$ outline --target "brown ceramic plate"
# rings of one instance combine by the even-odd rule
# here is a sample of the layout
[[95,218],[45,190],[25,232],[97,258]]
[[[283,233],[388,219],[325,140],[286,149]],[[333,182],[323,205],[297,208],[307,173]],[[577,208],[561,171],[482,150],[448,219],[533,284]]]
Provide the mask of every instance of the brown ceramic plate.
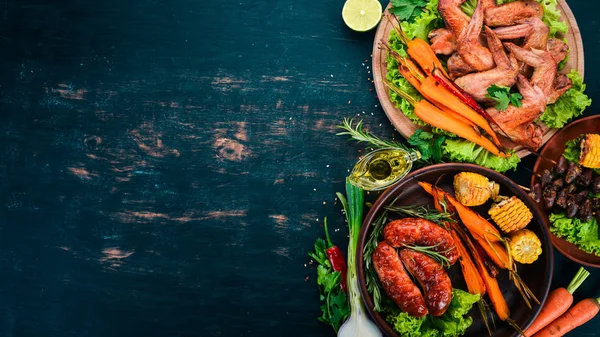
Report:
[[[502,195],[510,196],[514,195],[524,201],[534,214],[534,218],[527,228],[535,232],[542,242],[543,252],[537,261],[530,265],[519,265],[519,274],[543,305],[548,293],[552,278],[553,264],[553,251],[547,231],[546,219],[540,209],[517,184],[495,171],[475,165],[450,163],[430,166],[413,172],[400,182],[386,190],[378,199],[368,213],[363,223],[358,245],[357,262],[360,289],[367,309],[378,326],[389,337],[400,337],[378,312],[374,312],[372,298],[366,287],[363,254],[364,245],[372,230],[372,222],[380,215],[384,208],[398,196],[397,205],[432,205],[432,197],[421,189],[416,181],[424,181],[437,184],[446,191],[452,191],[452,181],[455,174],[465,171],[475,172],[483,175],[496,182],[501,186],[500,191]],[[533,310],[529,310],[514,285],[509,279],[507,271],[501,271],[498,277],[499,283],[511,312],[511,316],[519,326],[525,329],[536,317],[540,309],[539,305],[534,306]],[[474,307],[469,314],[473,317],[474,323],[466,332],[466,337],[484,336],[488,334],[478,310]],[[466,289],[458,262],[448,270],[454,288]],[[496,318],[496,330],[493,336],[498,337],[518,336],[516,332]],[[491,205],[487,204],[474,209],[487,218],[487,211]]]
[[[398,132],[400,132],[407,140],[419,127],[414,124],[390,101],[389,92],[383,81],[387,73],[387,53],[383,50],[379,49],[378,44],[381,39],[388,40],[392,27],[388,20],[382,19],[378,27],[374,41],[372,57],[374,82],[379,100],[383,109],[387,116]],[[574,68],[584,77],[584,56],[582,39],[579,28],[571,10],[565,0],[558,0],[558,8],[561,12],[561,21],[565,22],[569,29],[568,33],[564,36],[570,48],[570,58],[561,73],[568,73]],[[505,139],[504,143],[506,147],[516,149],[518,157],[525,157],[531,153]],[[557,130],[544,127],[544,132],[543,143],[545,143]]]
[[[548,141],[540,153],[542,157],[555,161],[559,159],[565,149],[565,144],[569,141],[576,138],[585,133],[600,133],[600,115],[596,115],[583,118],[569,124],[562,129]],[[575,245],[550,233],[550,238],[555,248],[568,258],[581,264],[593,267],[600,268],[600,256],[588,253],[580,249]],[[535,164],[534,169],[534,173],[540,173],[545,169],[551,169],[554,164],[539,157]],[[537,177],[533,175],[531,181],[531,187],[537,182]],[[544,209],[542,202],[539,206]],[[547,218],[547,214],[543,215]]]

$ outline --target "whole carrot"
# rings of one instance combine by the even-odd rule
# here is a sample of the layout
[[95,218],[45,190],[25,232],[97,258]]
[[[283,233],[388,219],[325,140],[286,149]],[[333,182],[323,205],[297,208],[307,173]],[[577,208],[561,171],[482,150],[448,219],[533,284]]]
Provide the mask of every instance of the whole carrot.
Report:
[[524,331],[526,336],[530,337],[542,329],[568,310],[573,302],[573,294],[576,290],[585,280],[590,274],[588,271],[581,267],[569,284],[566,288],[562,287],[554,290],[549,294],[544,305],[534,322]]
[[593,298],[589,298],[581,301],[574,305],[566,312],[533,336],[534,337],[558,337],[563,335],[584,324],[596,316],[600,310],[600,298],[595,299]]

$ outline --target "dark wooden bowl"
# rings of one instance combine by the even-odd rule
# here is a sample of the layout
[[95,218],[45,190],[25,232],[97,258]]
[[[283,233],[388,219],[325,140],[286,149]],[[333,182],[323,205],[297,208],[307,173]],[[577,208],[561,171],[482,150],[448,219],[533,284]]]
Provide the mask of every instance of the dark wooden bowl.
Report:
[[[464,171],[479,173],[495,181],[501,186],[500,191],[501,195],[510,196],[514,195],[523,200],[533,213],[534,218],[527,228],[535,232],[542,242],[543,252],[537,261],[530,265],[519,265],[519,274],[543,305],[546,298],[551,284],[553,265],[553,251],[547,228],[547,219],[536,203],[515,183],[503,175],[492,170],[477,165],[448,163],[430,166],[413,172],[400,182],[386,190],[378,199],[368,213],[363,223],[359,239],[357,257],[358,279],[360,288],[366,308],[377,325],[387,336],[400,337],[384,319],[383,317],[373,310],[373,301],[371,295],[367,290],[364,270],[363,251],[365,243],[372,230],[371,224],[389,203],[400,194],[397,205],[432,205],[432,198],[418,185],[416,181],[424,181],[437,184],[446,191],[452,192],[452,181],[455,174]],[[502,271],[498,277],[499,283],[511,312],[511,316],[523,330],[530,325],[537,315],[541,307],[540,305],[534,306],[533,310],[529,310],[515,286],[509,279],[507,271]],[[488,334],[480,315],[475,305],[471,312],[474,322],[464,335],[468,337],[484,336]],[[455,288],[466,289],[458,262],[447,271]],[[518,336],[515,331],[495,317],[496,325],[495,337]],[[475,209],[486,218],[490,203]]]
[[[549,159],[554,161],[558,160],[563,153],[567,142],[578,137],[582,134],[587,133],[600,133],[600,115],[593,115],[573,122],[563,128],[550,139],[543,148],[540,153],[543,158]],[[550,233],[550,239],[555,248],[565,256],[574,261],[581,264],[592,267],[600,268],[600,256],[588,253],[580,249],[575,245]],[[534,173],[540,173],[545,169],[550,169],[554,164],[539,157],[534,166]],[[531,178],[531,187],[537,182],[537,178],[535,174]],[[544,209],[543,203],[540,203],[540,208]],[[547,213],[544,214],[547,220]]]

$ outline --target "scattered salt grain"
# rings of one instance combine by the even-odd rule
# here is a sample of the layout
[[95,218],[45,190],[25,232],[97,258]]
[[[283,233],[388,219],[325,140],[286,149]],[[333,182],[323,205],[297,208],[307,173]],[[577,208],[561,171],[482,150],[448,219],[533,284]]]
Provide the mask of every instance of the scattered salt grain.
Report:
[[312,190],[317,191],[317,189],[315,188]]
[[326,202],[324,200],[323,205],[326,205]]
[[326,165],[327,168],[331,167],[329,166],[331,165]]
[[331,75],[330,75],[332,79],[334,76],[332,73]]
[[378,105],[374,105],[374,107],[378,107]]

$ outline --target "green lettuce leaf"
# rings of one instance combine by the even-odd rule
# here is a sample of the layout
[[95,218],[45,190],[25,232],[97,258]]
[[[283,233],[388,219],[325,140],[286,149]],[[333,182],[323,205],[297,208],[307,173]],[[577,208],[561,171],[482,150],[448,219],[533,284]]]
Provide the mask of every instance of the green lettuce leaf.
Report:
[[501,158],[490,153],[490,152],[475,144],[466,140],[460,139],[447,139],[443,148],[445,156],[452,162],[464,162],[473,163],[490,168],[499,172],[505,172],[509,170],[516,170],[517,166],[520,162],[520,158],[514,154],[510,157],[506,158]]
[[563,154],[563,155],[568,161],[576,163],[579,161],[580,153],[581,152],[580,143],[583,137],[583,135],[580,136],[580,137],[573,139],[569,141],[565,144],[565,150]]
[[416,37],[428,41],[428,34],[435,29],[444,27],[444,23],[437,9],[439,0],[430,0],[426,6],[422,14],[412,22],[402,22],[402,29],[411,39]]
[[574,118],[582,115],[584,110],[591,105],[592,100],[584,93],[586,87],[581,76],[576,70],[572,70],[567,76],[572,80],[573,84],[571,88],[566,93],[562,95],[556,103],[547,106],[546,111],[539,119],[551,128],[561,128]]
[[471,317],[466,316],[476,302],[480,299],[480,295],[473,295],[459,289],[453,289],[453,298],[445,314],[439,317],[426,316],[421,318],[415,318],[401,311],[397,308],[391,309],[385,309],[385,319],[402,337],[453,337],[463,335],[473,321]]
[[600,239],[598,235],[599,226],[595,218],[592,218],[589,222],[584,222],[577,218],[567,218],[564,212],[562,213],[552,213],[549,218],[551,223],[550,231],[555,235],[564,239],[576,245],[581,249],[589,253],[600,256]]

